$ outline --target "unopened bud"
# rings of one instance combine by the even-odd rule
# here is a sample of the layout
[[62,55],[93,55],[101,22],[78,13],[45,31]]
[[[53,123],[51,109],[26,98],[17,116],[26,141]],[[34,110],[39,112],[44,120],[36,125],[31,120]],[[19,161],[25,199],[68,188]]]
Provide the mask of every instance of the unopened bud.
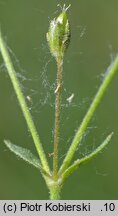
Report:
[[66,8],[64,4],[62,11],[62,12],[58,17],[51,21],[50,25],[49,30],[46,36],[47,36],[47,40],[50,48],[50,50],[53,56],[57,59],[61,57],[62,59],[63,57],[65,52],[68,47],[68,46],[70,42],[70,27],[66,11],[70,6],[70,5]]

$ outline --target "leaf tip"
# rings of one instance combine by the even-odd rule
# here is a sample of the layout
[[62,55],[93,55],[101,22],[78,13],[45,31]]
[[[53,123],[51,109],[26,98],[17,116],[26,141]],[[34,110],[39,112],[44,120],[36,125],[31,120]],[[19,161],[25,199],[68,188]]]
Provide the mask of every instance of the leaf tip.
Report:
[[7,147],[9,147],[10,143],[10,141],[5,139],[4,138],[4,142]]
[[112,132],[107,136],[106,140],[107,138],[107,142],[109,142],[113,136],[114,134],[114,132]]

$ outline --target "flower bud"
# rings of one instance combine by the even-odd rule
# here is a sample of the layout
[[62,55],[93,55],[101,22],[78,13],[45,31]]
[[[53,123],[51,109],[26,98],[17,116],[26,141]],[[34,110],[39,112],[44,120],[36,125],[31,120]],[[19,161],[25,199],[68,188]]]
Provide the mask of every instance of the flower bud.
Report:
[[47,36],[47,40],[50,48],[50,50],[52,54],[56,59],[57,60],[59,58],[63,58],[65,52],[68,47],[70,40],[70,27],[66,11],[71,6],[69,5],[66,9],[64,4],[62,11],[62,12],[58,17],[53,19],[50,24],[49,30],[46,36]]

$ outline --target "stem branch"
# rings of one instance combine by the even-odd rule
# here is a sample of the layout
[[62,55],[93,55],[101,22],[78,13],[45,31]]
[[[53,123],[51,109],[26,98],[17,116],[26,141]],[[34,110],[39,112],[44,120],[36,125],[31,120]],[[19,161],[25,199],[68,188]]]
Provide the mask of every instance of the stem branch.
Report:
[[110,66],[102,83],[98,90],[98,91],[93,100],[93,101],[90,106],[80,126],[77,131],[70,147],[63,162],[61,167],[59,171],[59,174],[62,174],[66,169],[69,165],[79,144],[80,141],[89,123],[96,109],[101,101],[102,98],[116,72],[118,69],[118,56],[117,56],[114,61]]
[[43,148],[39,137],[36,129],[31,115],[28,108],[23,94],[21,89],[20,84],[18,79],[14,68],[9,54],[4,41],[2,37],[1,31],[0,33],[0,50],[4,61],[13,86],[16,94],[22,111],[24,116],[29,130],[31,134],[37,151],[44,169],[45,169],[45,171],[49,173],[49,168],[48,164]]

